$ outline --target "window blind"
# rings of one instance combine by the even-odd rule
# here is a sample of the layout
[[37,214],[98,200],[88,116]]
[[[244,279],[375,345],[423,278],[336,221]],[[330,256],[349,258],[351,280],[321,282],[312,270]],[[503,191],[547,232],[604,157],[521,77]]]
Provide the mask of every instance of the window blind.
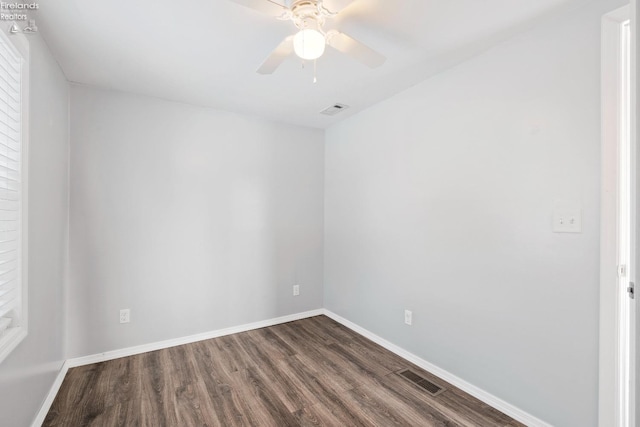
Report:
[[22,146],[21,93],[21,60],[7,43],[0,39],[0,343],[11,334],[12,330],[20,327],[22,302],[21,263],[22,229],[21,222],[22,194],[21,165]]

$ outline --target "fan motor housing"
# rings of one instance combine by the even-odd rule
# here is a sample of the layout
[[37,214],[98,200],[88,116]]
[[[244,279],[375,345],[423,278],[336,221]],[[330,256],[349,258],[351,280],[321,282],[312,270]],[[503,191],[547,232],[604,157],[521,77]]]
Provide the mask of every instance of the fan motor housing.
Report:
[[317,29],[321,29],[324,24],[325,18],[326,16],[330,16],[318,1],[314,0],[298,0],[293,3],[291,7],[292,20],[296,26],[300,29],[317,27]]
[[295,16],[300,17],[318,15],[318,9],[317,2],[312,0],[298,0],[291,5],[291,10]]

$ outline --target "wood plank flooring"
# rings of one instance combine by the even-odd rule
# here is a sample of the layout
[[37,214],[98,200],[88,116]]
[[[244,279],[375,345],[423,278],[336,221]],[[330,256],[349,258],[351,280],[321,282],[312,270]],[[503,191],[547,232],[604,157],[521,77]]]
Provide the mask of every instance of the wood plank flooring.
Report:
[[[76,368],[69,370],[43,425],[49,426],[355,426],[523,426],[509,417],[326,317],[319,316],[275,326]],[[447,390],[435,397],[397,373],[408,368]]]

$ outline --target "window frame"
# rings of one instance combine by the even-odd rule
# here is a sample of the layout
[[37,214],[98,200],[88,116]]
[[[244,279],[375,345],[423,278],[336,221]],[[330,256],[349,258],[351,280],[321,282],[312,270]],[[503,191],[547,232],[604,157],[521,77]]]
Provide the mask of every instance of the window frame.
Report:
[[[21,280],[20,286],[21,300],[21,312],[18,326],[16,330],[0,339],[0,365],[27,336],[29,323],[28,298],[28,244],[29,236],[28,232],[29,170],[29,115],[30,111],[29,104],[29,78],[30,74],[29,69],[30,59],[28,37],[21,33],[8,35],[6,31],[0,31],[0,38],[16,56],[21,59],[21,79],[20,86],[21,92],[20,96],[21,108],[21,143],[20,164],[21,188],[19,249],[21,253],[19,272]],[[7,22],[10,26],[16,22]]]

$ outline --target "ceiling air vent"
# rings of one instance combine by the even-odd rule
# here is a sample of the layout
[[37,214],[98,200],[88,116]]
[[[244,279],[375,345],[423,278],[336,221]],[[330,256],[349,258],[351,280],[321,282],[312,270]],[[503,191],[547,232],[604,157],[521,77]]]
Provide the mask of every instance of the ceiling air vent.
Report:
[[348,109],[350,107],[348,106],[343,104],[339,104],[337,103],[325,109],[320,112],[322,114],[332,116],[337,114],[344,110]]
[[409,381],[415,384],[423,389],[433,396],[436,396],[446,390],[444,388],[426,379],[412,371],[408,369],[400,371],[396,373]]

